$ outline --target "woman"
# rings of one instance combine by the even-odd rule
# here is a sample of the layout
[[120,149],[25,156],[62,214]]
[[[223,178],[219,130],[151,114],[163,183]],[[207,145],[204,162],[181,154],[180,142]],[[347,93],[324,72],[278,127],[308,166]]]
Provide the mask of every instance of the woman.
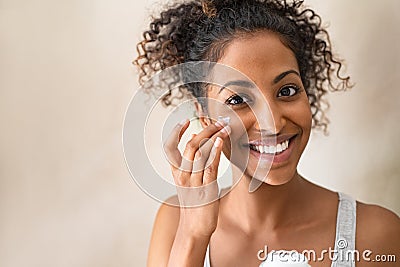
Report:
[[[326,129],[327,121],[324,115],[324,96],[328,90],[335,91],[349,88],[349,78],[340,75],[341,62],[332,55],[328,34],[321,26],[320,17],[311,10],[303,7],[302,1],[264,0],[217,0],[204,2],[192,1],[167,8],[159,18],[154,19],[138,46],[139,56],[135,62],[141,69],[141,82],[145,81],[157,71],[182,63],[197,61],[210,61],[228,66],[247,76],[252,83],[243,83],[224,87],[211,85],[204,86],[196,84],[178,88],[180,92],[186,91],[199,100],[197,105],[203,130],[189,140],[182,157],[176,147],[189,122],[185,121],[176,126],[165,146],[170,155],[173,174],[176,184],[182,188],[195,188],[215,184],[221,151],[230,159],[234,148],[245,151],[247,162],[245,167],[233,162],[233,178],[239,182],[223,197],[206,205],[190,207],[184,205],[185,198],[182,193],[178,197],[181,204],[180,208],[164,204],[160,208],[155,221],[148,258],[148,266],[260,266],[260,252],[267,246],[269,251],[278,250],[314,251],[317,257],[309,259],[312,266],[396,266],[396,262],[375,262],[376,255],[399,255],[400,241],[400,221],[397,215],[381,207],[356,202],[349,196],[328,190],[310,182],[297,173],[297,165],[309,139],[311,128]],[[216,102],[222,102],[233,111],[244,127],[249,142],[244,142],[235,123],[215,122],[219,114]],[[329,249],[349,253],[355,249],[359,252],[359,260],[339,258],[324,251]],[[170,104],[176,96],[173,88],[164,98],[164,104]],[[255,178],[261,184],[253,191],[249,193],[249,187]],[[258,172],[258,166],[270,163],[266,172]],[[244,87],[255,95],[240,93],[237,87]],[[272,116],[273,124],[261,122],[264,117]],[[268,105],[257,105],[264,98]],[[199,101],[205,97],[211,101]]]

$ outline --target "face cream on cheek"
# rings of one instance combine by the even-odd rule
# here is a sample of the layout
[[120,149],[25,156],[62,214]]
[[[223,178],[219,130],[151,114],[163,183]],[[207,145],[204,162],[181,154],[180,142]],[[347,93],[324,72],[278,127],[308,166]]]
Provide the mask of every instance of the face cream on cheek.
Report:
[[225,125],[229,125],[231,119],[230,117],[218,116],[218,120],[217,118],[218,121],[223,123]]

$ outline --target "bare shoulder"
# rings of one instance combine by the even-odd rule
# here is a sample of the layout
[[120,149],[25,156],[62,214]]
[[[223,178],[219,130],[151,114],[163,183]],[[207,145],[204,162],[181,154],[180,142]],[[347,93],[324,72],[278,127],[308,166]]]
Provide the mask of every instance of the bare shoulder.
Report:
[[356,247],[360,250],[368,250],[372,251],[373,255],[396,255],[397,258],[400,257],[400,217],[393,212],[377,205],[373,205],[357,202],[357,214]]
[[[178,226],[180,213],[179,207],[173,205],[162,203],[158,211],[154,222],[151,240],[149,249],[147,262],[147,266],[166,266],[168,261],[170,252],[173,244]],[[164,202],[169,203],[173,203],[177,204],[178,200],[177,196],[172,196]]]
[[162,204],[161,205],[158,211],[155,219],[154,226],[160,229],[162,229],[172,235],[175,236],[176,231],[178,226],[180,214],[180,210],[178,206],[178,198],[176,195],[169,198]]
[[[369,235],[379,235],[393,233],[400,233],[400,219],[398,215],[391,211],[387,209],[377,205],[366,204],[361,202],[357,202],[357,230],[367,236]],[[399,237],[400,235],[395,236]],[[379,237],[375,236],[373,237]]]

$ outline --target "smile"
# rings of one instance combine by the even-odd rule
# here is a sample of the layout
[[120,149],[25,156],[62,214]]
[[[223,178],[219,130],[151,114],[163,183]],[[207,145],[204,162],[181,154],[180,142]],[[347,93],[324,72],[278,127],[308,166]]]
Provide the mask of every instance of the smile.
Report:
[[277,146],[271,145],[256,145],[250,144],[250,149],[254,150],[262,154],[277,154],[281,153],[287,149],[288,149],[289,145],[289,140],[286,140],[281,143],[276,145]]
[[297,134],[286,134],[276,137],[278,138],[264,138],[260,140],[254,140],[247,144],[247,147],[250,148],[250,154],[254,157],[259,160],[267,161],[271,161],[274,166],[278,166],[283,164],[289,160],[291,156],[294,146],[295,146]]

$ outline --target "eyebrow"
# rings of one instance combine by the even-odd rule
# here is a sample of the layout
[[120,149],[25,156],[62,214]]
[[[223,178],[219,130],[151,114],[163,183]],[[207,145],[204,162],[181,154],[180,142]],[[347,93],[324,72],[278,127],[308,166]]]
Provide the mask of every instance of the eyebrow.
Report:
[[290,70],[286,71],[280,74],[273,80],[273,84],[275,84],[282,80],[285,77],[290,74],[294,74],[300,77],[300,75],[297,71],[293,70]]
[[230,81],[224,84],[219,91],[218,94],[223,90],[230,86],[236,86],[249,88],[253,88],[254,86],[254,84],[249,81],[243,80],[232,80],[234,81]]
[[[218,93],[219,94],[223,90],[230,86],[237,86],[249,88],[254,88],[254,84],[252,82],[244,80],[234,80],[226,83],[221,87]],[[290,74],[294,74],[300,77],[300,75],[297,71],[293,70],[289,70],[282,73],[275,77],[272,84],[276,84],[288,75]]]

